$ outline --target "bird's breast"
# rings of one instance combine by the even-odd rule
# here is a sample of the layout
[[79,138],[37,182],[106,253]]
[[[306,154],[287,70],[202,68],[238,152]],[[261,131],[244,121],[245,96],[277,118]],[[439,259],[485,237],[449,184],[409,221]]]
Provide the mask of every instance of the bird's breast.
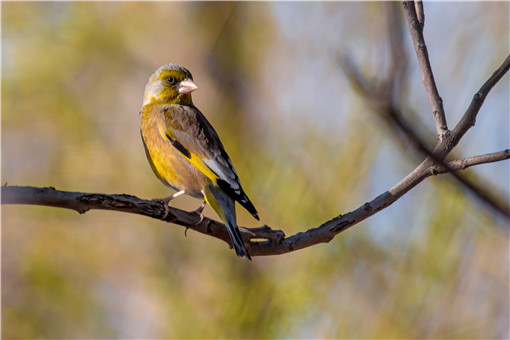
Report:
[[147,157],[153,171],[162,182],[177,190],[183,190],[189,195],[199,198],[203,198],[202,189],[211,181],[195,167],[194,167],[170,141],[166,136],[166,124],[164,114],[160,106],[155,106],[147,105],[142,108],[141,127],[141,132]]

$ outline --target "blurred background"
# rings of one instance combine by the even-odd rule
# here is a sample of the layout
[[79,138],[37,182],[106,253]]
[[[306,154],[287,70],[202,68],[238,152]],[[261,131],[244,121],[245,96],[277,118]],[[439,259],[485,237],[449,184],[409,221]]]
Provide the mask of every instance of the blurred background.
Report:
[[[190,69],[199,88],[192,99],[216,128],[240,176],[243,186],[260,213],[262,222],[291,236],[358,207],[396,184],[424,159],[388,128],[353,90],[338,64],[338,55],[348,54],[367,78],[376,78],[388,72],[387,7],[394,6],[401,15],[399,4],[331,2],[252,2],[248,3],[162,2],[2,2],[2,8],[2,151],[1,184],[43,186],[72,191],[131,194],[146,199],[168,196],[172,191],[156,180],[145,157],[139,131],[139,115],[145,83],[156,68],[172,61]],[[105,211],[90,211],[82,216],[71,210],[32,206],[2,206],[2,338],[505,338],[509,338],[509,255],[508,222],[445,175],[427,179],[396,203],[329,242],[285,255],[254,258],[253,263],[236,257],[224,242],[190,231],[185,238],[183,228],[141,216]],[[477,91],[506,57],[509,50],[509,2],[425,3],[425,37],[450,128],[454,127]],[[488,96],[475,124],[455,150],[456,156],[465,157],[503,150],[509,146],[509,83],[507,74]],[[405,20],[401,22],[407,68],[406,101],[417,115],[407,118],[433,146],[436,138],[431,110]],[[463,172],[494,195],[509,199],[509,161],[474,167]],[[202,202],[183,196],[171,205],[191,211]],[[260,227],[245,210],[238,208],[239,226]],[[208,206],[206,216],[218,218]]]

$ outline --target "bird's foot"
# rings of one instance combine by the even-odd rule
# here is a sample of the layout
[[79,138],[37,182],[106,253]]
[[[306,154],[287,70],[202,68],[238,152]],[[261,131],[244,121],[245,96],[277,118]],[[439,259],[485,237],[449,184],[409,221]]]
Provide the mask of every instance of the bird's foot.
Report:
[[203,220],[204,216],[203,214],[203,210],[204,210],[206,205],[206,201],[204,201],[199,208],[197,208],[194,212],[198,214],[200,218],[198,222],[194,224],[196,225],[200,224]]
[[[199,221],[194,224],[195,225],[196,225],[200,224],[203,220],[204,216],[203,214],[203,210],[204,210],[206,205],[206,201],[204,201],[199,208],[197,208],[194,212],[198,214],[199,216]],[[184,233],[186,237],[187,235],[187,231],[189,228],[190,227],[186,227]]]
[[169,205],[168,205],[171,200],[185,193],[185,192],[186,191],[182,190],[180,191],[179,191],[170,196],[160,199],[160,200],[164,205],[165,209],[165,213],[163,217],[160,219],[164,220],[166,218],[170,211]]

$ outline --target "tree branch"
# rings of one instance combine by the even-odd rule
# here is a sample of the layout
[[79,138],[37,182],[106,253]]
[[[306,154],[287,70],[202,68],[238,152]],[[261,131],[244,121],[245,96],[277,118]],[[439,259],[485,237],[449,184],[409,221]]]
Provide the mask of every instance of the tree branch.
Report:
[[451,161],[446,163],[447,167],[435,166],[432,170],[438,173],[436,174],[441,174],[452,171],[463,170],[469,167],[476,165],[495,162],[510,159],[510,149],[506,149],[501,151],[467,158],[461,160],[457,160]]
[[[309,247],[321,243],[326,243],[330,241],[337,235],[389,206],[429,176],[464,169],[470,166],[503,160],[510,158],[510,150],[505,150],[500,152],[468,158],[463,160],[448,162],[449,168],[440,168],[428,159],[423,162],[414,170],[392,188],[351,212],[332,219],[315,228],[286,237],[282,230],[274,230],[265,225],[258,228],[246,228],[240,227],[241,232],[251,256],[258,256],[282,254]],[[164,204],[159,200],[144,200],[137,197],[125,194],[115,195],[61,191],[52,187],[46,188],[11,186],[4,185],[1,190],[2,204],[29,204],[65,208],[74,210],[82,214],[92,209],[110,210],[133,213],[151,217],[155,219],[161,219],[165,213]],[[231,241],[225,226],[221,223],[206,217],[199,223],[200,219],[199,214],[170,207],[170,211],[164,220],[222,240],[231,246]],[[262,239],[266,241],[256,241]]]
[[[150,200],[144,200],[132,195],[72,192],[57,190],[52,187],[43,188],[27,186],[8,186],[7,184],[1,187],[2,204],[22,204],[55,207],[74,210],[81,214],[93,209],[116,211],[137,214],[172,223],[192,229],[198,232],[218,238],[231,245],[231,241],[225,227],[222,223],[212,220],[206,217],[200,222],[200,217],[198,213],[185,211],[171,207],[167,216],[162,219],[165,214],[165,207],[161,200],[156,199]],[[244,240],[249,240],[254,238],[267,240],[277,243],[285,236],[283,232],[278,230],[271,230],[267,225],[259,228],[249,229],[242,228]]]
[[[398,78],[393,76],[392,90],[381,93],[370,87],[351,64],[344,68],[355,88],[371,99],[369,102],[375,110],[382,112],[398,129],[411,137],[426,157],[421,164],[398,183],[380,195],[351,212],[334,218],[317,227],[288,237],[280,230],[273,230],[267,226],[256,228],[240,228],[241,232],[251,256],[271,255],[282,254],[312,246],[319,243],[327,243],[337,235],[389,206],[417,185],[430,176],[450,172],[457,176],[456,171],[475,165],[509,159],[509,150],[444,163],[445,158],[457,144],[468,129],[474,125],[476,117],[487,95],[492,88],[509,69],[510,57],[503,64],[475,95],[471,104],[453,131],[449,135],[441,101],[435,85],[421,29],[424,19],[421,2],[417,2],[418,14],[409,8],[411,3],[406,2],[404,7],[410,18],[410,29],[417,48],[417,53],[424,76],[425,85],[435,113],[436,128],[441,140],[432,151],[418,138],[416,133],[406,122],[392,101],[393,83]],[[133,213],[160,219],[165,215],[165,206],[160,200],[145,200],[129,195],[113,195],[59,191],[54,188],[19,187],[6,185],[1,188],[2,204],[26,204],[50,206],[71,209],[83,214],[91,209],[112,210]],[[174,223],[217,238],[231,244],[230,238],[223,224],[205,217],[201,222],[197,213],[171,208],[164,221]],[[508,204],[499,207],[508,219],[510,215]],[[393,72],[399,72],[399,66],[395,66]]]
[[421,25],[423,29],[425,22],[425,17],[423,8],[423,4],[421,0],[417,0],[416,2],[415,0],[415,9],[418,21]]
[[348,57],[345,56],[340,59],[340,63],[344,72],[350,81],[353,88],[364,98],[366,103],[371,107],[374,112],[378,113],[397,135],[401,134],[405,135],[407,142],[417,151],[426,157],[424,164],[434,174],[441,170],[441,174],[445,173],[449,173],[461,184],[490,207],[504,216],[510,219],[510,209],[507,204],[502,204],[503,199],[496,197],[486,188],[478,186],[461,174],[454,171],[459,169],[449,169],[449,163],[444,161],[444,159],[458,142],[452,139],[457,137],[457,133],[453,132],[449,135],[432,150],[426,144],[411,125],[403,118],[405,116],[392,100],[393,96],[391,92],[386,89],[380,93],[369,88],[370,83],[361,77],[360,73]]
[[[354,90],[361,94],[366,102],[388,125],[399,136],[404,135],[407,143],[411,145],[419,152],[430,159],[436,165],[430,170],[444,169],[443,173],[448,172],[462,185],[489,206],[503,215],[510,219],[510,209],[507,204],[501,204],[505,200],[497,197],[486,188],[479,186],[465,176],[448,168],[448,163],[443,160],[457,144],[464,132],[460,136],[456,126],[455,132],[444,134],[436,146],[432,151],[418,134],[416,129],[408,123],[396,102],[394,93],[398,91],[398,84],[394,80],[398,78],[394,74],[400,74],[401,82],[404,78],[403,73],[398,64],[393,63],[392,74],[388,75],[389,80],[380,80],[381,86],[373,86],[374,81],[370,81],[363,78],[359,70],[347,56],[341,56],[339,61],[343,71],[347,76]],[[508,69],[505,65],[506,61],[486,83],[479,92],[483,92],[483,96],[475,96],[485,98],[489,91]],[[391,42],[400,36],[394,25],[390,27],[389,34],[397,36],[390,40],[390,47],[396,44]],[[476,107],[472,102],[464,117],[472,117],[473,113],[469,110],[475,109],[479,110],[481,105]],[[474,118],[466,118],[465,130],[470,127],[469,122],[474,125]],[[425,75],[428,71],[422,68],[422,71]],[[420,24],[413,19],[416,26]],[[403,5],[410,7],[409,2]],[[432,76],[430,81],[435,84]],[[422,39],[423,47],[426,43]],[[423,56],[428,61],[428,56]],[[405,55],[400,58],[405,59]]]
[[482,105],[490,91],[508,71],[510,67],[510,55],[508,55],[502,64],[484,84],[474,96],[468,108],[459,122],[452,131],[448,141],[442,143],[443,153],[447,153],[457,145],[460,140],[469,129],[475,125],[477,115]]
[[[423,82],[433,110],[433,114],[437,132],[440,142],[449,133],[442,99],[439,94],[434,78],[423,34],[424,21],[423,6],[422,2],[417,2],[416,5],[411,1],[404,1],[403,6],[405,15],[408,22],[410,32],[412,37],[418,60],[423,76]],[[416,9],[418,8],[420,12],[420,20],[418,17]]]

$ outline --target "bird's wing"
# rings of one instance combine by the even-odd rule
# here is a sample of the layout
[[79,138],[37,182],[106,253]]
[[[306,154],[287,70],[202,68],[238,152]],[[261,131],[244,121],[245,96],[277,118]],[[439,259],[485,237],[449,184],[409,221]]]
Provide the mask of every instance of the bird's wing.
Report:
[[161,107],[164,112],[166,127],[166,137],[172,144],[179,151],[200,171],[232,198],[237,201],[244,207],[258,220],[258,215],[256,210],[242,189],[239,179],[231,161],[224,148],[216,132],[212,126],[198,109],[194,106],[174,105],[165,105]]

